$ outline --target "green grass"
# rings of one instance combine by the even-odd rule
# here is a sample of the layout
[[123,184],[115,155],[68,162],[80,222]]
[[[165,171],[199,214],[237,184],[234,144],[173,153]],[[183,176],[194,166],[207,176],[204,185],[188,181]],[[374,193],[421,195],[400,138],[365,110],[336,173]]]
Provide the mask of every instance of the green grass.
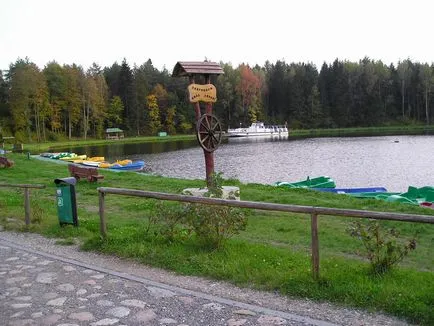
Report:
[[[397,222],[382,222],[386,226],[398,228],[403,237],[411,237],[417,234],[417,249],[408,256],[399,267],[382,277],[376,277],[369,274],[369,264],[358,254],[362,249],[361,243],[347,234],[346,229],[352,219],[341,217],[319,216],[319,229],[321,265],[321,279],[316,283],[311,276],[310,251],[310,224],[308,215],[246,210],[248,221],[247,230],[229,240],[222,250],[211,251],[200,247],[194,239],[167,241],[155,236],[151,229],[147,231],[149,217],[155,210],[157,201],[149,199],[110,195],[106,196],[106,213],[108,229],[108,240],[100,240],[97,190],[98,186],[127,188],[174,193],[180,193],[184,188],[204,186],[204,180],[187,180],[132,173],[117,173],[103,170],[104,179],[95,185],[82,180],[76,185],[79,222],[78,229],[71,226],[59,227],[57,217],[54,178],[68,176],[66,164],[56,164],[27,157],[21,154],[7,154],[16,163],[12,169],[0,169],[0,184],[44,184],[46,189],[31,191],[33,221],[30,231],[62,239],[59,243],[70,246],[77,239],[84,243],[83,248],[87,250],[95,250],[123,257],[130,257],[149,265],[161,267],[184,275],[196,275],[228,281],[241,286],[273,291],[288,295],[322,301],[329,301],[348,306],[364,308],[373,311],[383,311],[414,322],[428,325],[434,323],[434,264],[432,250],[434,239],[433,225]],[[372,200],[362,200],[345,196],[299,189],[291,190],[256,184],[242,184],[235,180],[229,180],[225,184],[240,186],[242,200],[291,204],[424,214],[434,216],[434,210],[400,204],[395,204]],[[24,212],[22,190],[0,187],[0,223],[9,229],[23,229]]]

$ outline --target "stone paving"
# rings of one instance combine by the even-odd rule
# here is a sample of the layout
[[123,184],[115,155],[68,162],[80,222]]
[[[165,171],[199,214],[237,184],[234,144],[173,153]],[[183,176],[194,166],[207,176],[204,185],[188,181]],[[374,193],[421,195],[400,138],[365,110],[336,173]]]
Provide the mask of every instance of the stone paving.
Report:
[[185,290],[147,281],[138,277],[76,262],[71,260],[18,247],[5,241],[0,241],[0,325],[20,326],[29,325],[51,325],[64,326],[87,325],[93,326],[114,325],[172,325],[183,326],[206,325],[226,325],[230,326],[253,325],[333,325],[330,323],[255,306]]

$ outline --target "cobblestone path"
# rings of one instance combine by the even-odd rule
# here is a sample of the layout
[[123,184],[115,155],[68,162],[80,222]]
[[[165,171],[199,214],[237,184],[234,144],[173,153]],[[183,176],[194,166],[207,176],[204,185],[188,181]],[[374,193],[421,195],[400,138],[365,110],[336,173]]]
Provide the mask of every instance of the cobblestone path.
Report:
[[333,325],[330,323],[291,314],[267,309],[263,307],[238,302],[155,282],[131,275],[93,266],[53,255],[21,247],[0,239],[0,325],[51,325],[64,326],[87,325],[93,326],[108,325],[175,325],[179,326],[210,325],[226,325],[230,326],[253,325]]

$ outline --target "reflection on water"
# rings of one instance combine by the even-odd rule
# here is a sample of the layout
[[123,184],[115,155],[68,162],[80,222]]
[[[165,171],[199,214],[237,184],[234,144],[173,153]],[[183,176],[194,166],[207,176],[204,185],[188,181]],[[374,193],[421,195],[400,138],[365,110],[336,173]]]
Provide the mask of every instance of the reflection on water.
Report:
[[273,142],[277,142],[284,141],[290,139],[292,139],[287,136],[281,135],[277,135],[273,136],[267,136],[247,137],[233,137],[227,138],[227,143],[231,144],[244,143],[244,144],[249,143],[256,143]]
[[[224,178],[236,178],[245,183],[249,182],[269,184],[278,181],[296,181],[311,177],[325,175],[333,177],[338,187],[365,187],[384,186],[390,191],[405,191],[410,184],[419,187],[429,185],[434,187],[434,136],[386,136],[378,137],[316,138],[295,140],[291,138],[264,138],[260,137],[244,138],[229,138],[214,152],[216,172],[223,172]],[[143,159],[154,173],[174,177],[198,179],[205,179],[205,165],[203,152],[195,140],[166,143],[115,145],[104,147],[94,147],[90,153],[85,149],[74,148],[73,151],[95,156],[105,156],[111,159],[125,158],[136,159]]]
[[[236,178],[243,182],[248,182],[270,184],[276,181],[296,181],[304,179],[308,176],[319,176],[324,175],[333,177],[338,187],[374,187],[382,186],[391,191],[405,191],[410,184],[419,187],[429,185],[434,186],[434,136],[387,136],[385,137],[318,138],[296,140],[278,140],[267,138],[249,138],[234,140],[230,139],[227,144],[222,144],[215,153],[215,171],[222,172],[225,178]],[[204,159],[202,149],[195,147],[174,152],[166,153],[137,155],[150,164],[152,170],[159,174],[176,177],[194,178],[203,179],[205,175]]]
[[132,143],[128,144],[118,143],[114,143],[103,146],[79,146],[81,147],[71,146],[62,148],[58,148],[55,150],[59,152],[66,151],[88,155],[86,156],[104,156],[109,161],[114,161],[138,154],[157,153],[168,152],[180,150],[197,146],[197,140],[188,140],[186,141],[174,141],[151,143]]

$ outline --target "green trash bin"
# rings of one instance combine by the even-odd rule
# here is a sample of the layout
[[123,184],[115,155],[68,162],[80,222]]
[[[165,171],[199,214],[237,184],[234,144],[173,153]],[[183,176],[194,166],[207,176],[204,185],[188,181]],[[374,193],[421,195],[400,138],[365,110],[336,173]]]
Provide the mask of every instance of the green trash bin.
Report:
[[59,224],[62,226],[66,224],[73,224],[74,226],[78,226],[78,222],[76,202],[76,198],[75,189],[76,179],[73,177],[69,177],[65,178],[59,178],[54,180],[57,187],[56,190],[56,196],[57,208],[58,212]]

